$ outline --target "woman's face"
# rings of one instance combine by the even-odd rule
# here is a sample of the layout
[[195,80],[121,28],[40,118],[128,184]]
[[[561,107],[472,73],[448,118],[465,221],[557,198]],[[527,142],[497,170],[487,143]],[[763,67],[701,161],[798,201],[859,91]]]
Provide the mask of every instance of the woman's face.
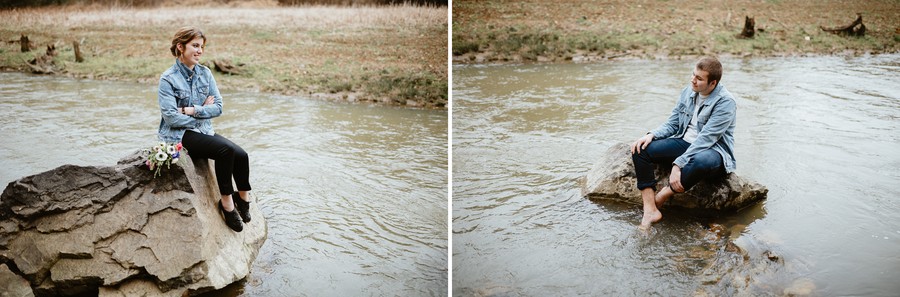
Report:
[[181,49],[182,53],[180,58],[182,62],[187,66],[191,68],[195,65],[200,64],[200,57],[202,54],[205,46],[205,42],[203,38],[198,37],[183,45]]

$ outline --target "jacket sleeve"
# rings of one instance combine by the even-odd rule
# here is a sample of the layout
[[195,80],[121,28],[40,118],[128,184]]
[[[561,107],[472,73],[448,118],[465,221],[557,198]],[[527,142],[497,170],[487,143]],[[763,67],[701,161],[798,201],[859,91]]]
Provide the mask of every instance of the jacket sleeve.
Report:
[[178,111],[176,99],[174,95],[174,91],[170,82],[166,81],[165,78],[160,78],[158,92],[158,100],[163,120],[172,127],[187,128],[192,128],[197,126],[197,120],[192,117],[182,114]]
[[199,105],[194,105],[195,111],[193,117],[200,119],[207,119],[217,117],[222,114],[223,106],[223,101],[218,89],[216,82],[212,74],[208,72],[209,82],[210,80],[209,91],[209,95],[215,97],[213,104],[203,106]]
[[709,119],[699,132],[698,138],[691,144],[685,152],[672,163],[682,168],[690,161],[693,156],[702,151],[710,148],[721,139],[728,129],[736,120],[736,104],[734,100],[729,98],[725,100],[721,100],[715,104],[714,109]]

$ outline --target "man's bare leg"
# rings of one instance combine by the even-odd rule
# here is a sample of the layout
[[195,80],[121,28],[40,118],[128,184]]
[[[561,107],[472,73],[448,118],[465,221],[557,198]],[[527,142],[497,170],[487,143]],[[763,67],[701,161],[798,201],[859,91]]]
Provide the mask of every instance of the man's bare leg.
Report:
[[668,186],[666,186],[658,193],[655,196],[655,204],[657,208],[657,209],[661,208],[663,204],[675,194],[675,192]]
[[651,224],[657,222],[662,219],[662,215],[658,208],[655,200],[656,194],[654,188],[646,188],[641,191],[643,206],[643,210],[644,214],[639,228],[645,230],[649,230]]

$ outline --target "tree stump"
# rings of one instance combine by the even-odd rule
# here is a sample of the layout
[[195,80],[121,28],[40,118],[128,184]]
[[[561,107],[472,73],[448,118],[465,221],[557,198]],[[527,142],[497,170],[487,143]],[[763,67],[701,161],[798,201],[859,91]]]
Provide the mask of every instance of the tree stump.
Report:
[[737,36],[737,38],[746,39],[751,39],[754,37],[755,33],[755,19],[751,17],[747,16],[745,16],[745,24],[743,30]]
[[80,42],[76,40],[77,41],[73,41],[73,45],[75,56],[75,58],[76,62],[80,63],[84,61],[84,59],[80,50]]
[[841,35],[854,36],[860,37],[865,35],[866,27],[863,23],[861,13],[857,13],[857,19],[849,25],[843,27],[833,28],[828,28],[820,27],[823,31],[828,32],[835,34]]
[[50,74],[55,73],[53,57],[56,55],[55,45],[48,45],[47,50],[45,54],[29,61],[28,62],[29,67],[31,68],[33,73],[40,74]]
[[21,46],[21,52],[27,52],[31,51],[34,47],[32,43],[26,35],[22,34],[19,41]]

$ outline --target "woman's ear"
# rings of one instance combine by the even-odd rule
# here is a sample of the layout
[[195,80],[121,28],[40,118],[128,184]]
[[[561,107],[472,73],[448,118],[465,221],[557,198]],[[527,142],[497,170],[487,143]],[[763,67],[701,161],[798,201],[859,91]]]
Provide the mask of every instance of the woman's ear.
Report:
[[176,53],[179,57],[183,52],[183,45],[181,44],[176,44]]

